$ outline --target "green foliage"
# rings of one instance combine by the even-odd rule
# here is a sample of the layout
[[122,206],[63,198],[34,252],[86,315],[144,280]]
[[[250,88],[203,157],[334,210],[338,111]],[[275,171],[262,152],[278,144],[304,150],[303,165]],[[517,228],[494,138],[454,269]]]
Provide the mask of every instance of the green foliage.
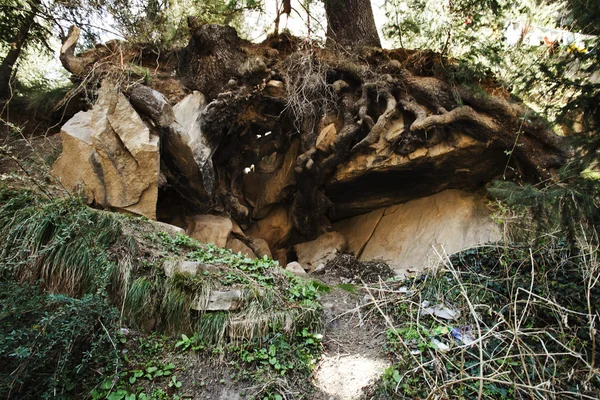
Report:
[[98,383],[99,373],[109,376],[117,369],[120,363],[118,352],[114,346],[113,339],[109,335],[117,329],[118,311],[107,303],[106,299],[96,294],[87,294],[80,299],[58,294],[48,294],[36,286],[0,280],[0,350],[0,395],[4,398],[40,398],[77,397],[83,390]]
[[[312,333],[306,328],[297,333],[295,337],[290,337],[274,328],[272,333],[262,338],[232,349],[238,355],[240,363],[236,365],[238,372],[238,378],[255,382],[261,385],[262,389],[260,393],[255,394],[256,398],[276,399],[281,397],[284,389],[281,378],[293,380],[297,382],[303,381],[307,382],[320,356],[321,348],[320,342],[321,335]],[[305,390],[311,390],[309,385],[305,384]]]
[[188,35],[187,26],[187,18],[191,16],[195,17],[199,23],[212,23],[230,25],[239,28],[243,28],[243,16],[245,12],[263,9],[262,0],[210,0],[201,2],[194,0],[170,0],[166,1],[154,0],[150,1],[134,0],[125,1],[117,0],[110,2],[106,2],[108,12],[114,17],[118,29],[129,41],[141,43],[148,43],[161,48],[167,48],[183,44]]
[[79,200],[71,198],[49,201],[42,201],[30,192],[20,192],[2,191],[0,195],[0,234],[4,239],[0,253],[0,258],[4,261],[0,267],[0,274],[5,277],[10,276],[20,281],[25,281],[32,284],[40,282],[42,287],[74,296],[90,293],[106,287],[106,282],[118,280],[118,271],[108,255],[107,249],[115,244],[121,233],[119,218],[113,214],[97,212],[83,205]]

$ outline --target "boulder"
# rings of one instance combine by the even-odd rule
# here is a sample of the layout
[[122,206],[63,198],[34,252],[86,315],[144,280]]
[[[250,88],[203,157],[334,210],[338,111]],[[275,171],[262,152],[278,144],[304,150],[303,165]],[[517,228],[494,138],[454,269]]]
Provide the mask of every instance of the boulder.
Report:
[[63,152],[55,163],[51,172],[69,192],[80,192],[87,201],[104,207],[118,209],[144,216],[150,219],[156,219],[156,206],[158,194],[158,182],[160,165],[158,136],[151,131],[124,96],[116,90],[113,84],[105,81],[99,91],[97,102],[90,111],[79,112],[61,128],[61,137],[63,144]]
[[171,235],[181,234],[185,234],[185,230],[184,229],[174,225],[163,222],[157,221],[153,221],[153,225],[156,229],[158,231],[162,231],[167,233]]
[[334,259],[336,255],[344,250],[346,246],[346,240],[339,232],[329,232],[322,235],[315,240],[295,245],[294,249],[297,255],[298,261],[303,268],[311,272],[315,271],[320,264],[326,264],[328,260]]
[[230,291],[211,291],[208,299],[204,298],[198,298],[192,302],[191,308],[198,311],[233,311],[238,309],[241,307],[243,299],[241,290],[232,290]]
[[256,259],[257,257],[253,250],[240,240],[234,237],[229,237],[226,244],[225,248],[232,250],[236,254],[240,253],[244,256],[252,259]]
[[288,271],[300,276],[304,276],[307,275],[307,274],[303,267],[297,262],[292,262],[288,263],[285,269]]
[[171,125],[170,134],[164,136],[165,166],[165,174],[167,179],[176,190],[188,198],[195,199],[198,204],[203,204],[208,201],[214,182],[214,172],[211,158],[214,151],[207,139],[202,133],[200,126],[200,117],[207,104],[204,96],[201,92],[195,91],[174,106],[172,111],[174,120]]
[[333,229],[343,235],[347,242],[347,251],[354,254],[357,259],[359,258],[363,250],[373,233],[384,213],[385,209],[384,208],[343,220],[333,224]]
[[262,258],[265,256],[272,259],[272,254],[269,248],[268,244],[264,239],[252,237],[247,237],[247,244],[252,250],[257,257]]
[[[442,248],[449,254],[479,244],[501,240],[501,233],[497,226],[491,221],[484,197],[457,190],[447,190],[435,195],[386,208],[382,217],[360,256],[360,260],[365,261],[376,259],[381,259],[386,262],[398,273],[415,270],[420,271],[438,260],[433,247],[442,253]],[[354,231],[362,229],[360,225],[354,225]]]
[[188,225],[187,234],[191,237],[202,243],[212,243],[218,247],[225,247],[230,234],[231,234],[233,227],[232,221],[229,218],[215,215],[198,215],[190,218]]
[[246,232],[247,235],[252,237],[261,238],[267,242],[270,249],[276,249],[282,246],[289,238],[294,227],[292,219],[288,208],[282,205],[277,205],[263,218],[255,222]]

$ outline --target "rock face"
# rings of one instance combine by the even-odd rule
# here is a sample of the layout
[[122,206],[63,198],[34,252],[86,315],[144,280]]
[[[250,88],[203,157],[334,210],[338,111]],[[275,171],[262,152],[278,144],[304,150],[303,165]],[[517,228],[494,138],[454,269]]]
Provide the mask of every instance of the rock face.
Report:
[[346,238],[348,247],[347,251],[354,254],[356,258],[360,258],[364,248],[371,238],[386,209],[382,208],[371,212],[340,221],[334,224],[334,229]]
[[[408,154],[386,154],[383,145],[381,155],[378,150],[365,154],[357,154],[339,168],[327,186],[328,197],[335,205],[334,219],[342,219],[366,213],[373,210],[431,195],[446,189],[474,189],[502,174],[506,161],[506,156],[496,148],[476,140],[469,136],[453,132],[450,139],[433,144],[429,143],[427,147],[416,147]],[[404,132],[404,123],[399,119],[393,123],[386,135],[392,136],[386,140],[393,140]]]
[[272,207],[293,191],[296,183],[294,169],[294,164],[300,152],[300,145],[299,141],[293,141],[285,154],[277,154],[262,161],[260,167],[260,173],[253,173],[249,174],[244,177],[244,190],[247,197],[253,206],[253,210],[252,217],[259,219],[265,217]]
[[89,202],[108,208],[116,208],[155,219],[158,193],[158,182],[160,161],[159,156],[158,136],[152,133],[133,108],[123,94],[116,91],[112,85],[105,83],[99,91],[98,101],[91,111],[78,113],[62,127],[61,133],[63,152],[52,168],[52,173],[68,191],[81,193]]
[[298,258],[298,263],[306,270],[313,272],[326,264],[330,260],[335,258],[336,254],[340,253],[345,250],[346,244],[346,240],[339,232],[329,232],[324,234],[312,241],[295,245],[294,249]]
[[497,241],[501,238],[499,229],[490,219],[483,197],[456,190],[448,190],[431,196],[388,207],[368,214],[341,221],[336,226],[356,251],[363,245],[368,232],[372,232],[360,254],[360,260],[366,261],[374,259],[383,259],[395,270],[400,273],[407,269],[420,271],[429,265],[428,260],[436,260],[434,247],[440,252],[442,248],[449,254],[482,243]]

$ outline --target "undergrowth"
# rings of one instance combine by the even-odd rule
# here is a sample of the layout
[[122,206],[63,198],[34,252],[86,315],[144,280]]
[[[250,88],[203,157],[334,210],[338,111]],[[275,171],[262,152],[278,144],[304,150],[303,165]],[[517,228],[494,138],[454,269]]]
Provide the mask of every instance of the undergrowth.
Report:
[[373,398],[426,399],[446,398],[461,399],[596,399],[600,390],[600,375],[597,368],[600,357],[595,346],[599,338],[595,327],[599,310],[600,288],[597,284],[600,274],[596,247],[576,252],[561,243],[544,247],[493,246],[470,249],[451,256],[441,255],[440,268],[411,281],[403,282],[404,291],[390,283],[389,291],[372,292],[376,306],[388,323],[386,347],[394,362],[373,389]]
[[[292,390],[300,375],[306,377],[320,348],[314,338],[321,328],[321,307],[317,299],[322,287],[284,272],[272,259],[251,259],[214,246],[201,244],[184,235],[172,235],[157,231],[154,225],[144,220],[90,209],[75,198],[49,199],[33,192],[2,189],[0,193],[0,289],[0,361],[0,396],[8,398],[107,398],[114,399],[175,398],[180,395],[182,383],[175,374],[179,367],[144,351],[145,361],[132,359],[127,352],[128,341],[118,328],[126,326],[143,332],[160,331],[170,335],[193,337],[195,350],[206,350],[210,354],[226,354],[233,364],[250,366],[257,362],[259,372],[239,375],[259,392],[277,399],[278,390]],[[212,293],[233,292],[241,294],[236,306],[219,310],[207,307]],[[274,345],[279,363],[260,366],[259,355],[254,361],[249,354],[265,346],[270,354]],[[184,262],[195,262],[199,269],[193,274],[178,271],[167,275],[167,264]],[[177,350],[162,339],[158,353]]]

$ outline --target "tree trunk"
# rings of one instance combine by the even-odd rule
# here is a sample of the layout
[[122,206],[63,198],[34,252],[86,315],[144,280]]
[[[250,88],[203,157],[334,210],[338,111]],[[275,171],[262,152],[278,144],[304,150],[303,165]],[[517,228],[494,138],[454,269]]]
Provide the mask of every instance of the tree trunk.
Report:
[[371,5],[370,0],[325,0],[325,7],[328,26],[327,31],[327,40],[345,46],[364,46],[381,47],[381,43],[377,31]]
[[13,73],[13,69],[28,39],[31,27],[33,26],[35,16],[35,12],[33,10],[29,13],[28,13],[11,44],[11,47],[0,66],[0,99],[7,99],[11,97],[11,91],[10,84]]

